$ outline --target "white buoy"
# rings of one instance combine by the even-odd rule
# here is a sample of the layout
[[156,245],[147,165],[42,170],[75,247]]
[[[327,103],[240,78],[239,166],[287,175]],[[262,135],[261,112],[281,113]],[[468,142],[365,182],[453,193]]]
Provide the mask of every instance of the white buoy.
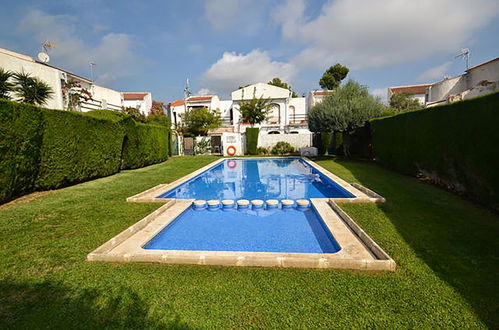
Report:
[[308,200],[300,199],[302,200],[297,200],[296,203],[297,204],[299,209],[301,209],[308,208],[310,203]]
[[208,208],[210,209],[214,209],[219,208],[220,202],[219,200],[210,200],[206,203],[208,204]]
[[204,200],[195,200],[193,203],[195,209],[201,209],[206,207],[206,201]]
[[263,202],[264,204],[263,200],[253,200],[251,201],[253,208],[254,209],[258,209],[263,208]]
[[284,208],[288,209],[293,207],[294,203],[294,201],[292,200],[282,200],[281,203],[283,207]]
[[241,199],[243,200],[238,200],[237,203],[239,209],[243,209],[248,208],[249,204],[249,201],[247,200]]
[[232,200],[222,200],[222,204],[224,209],[229,209],[234,207],[234,201]]
[[276,200],[270,199],[272,200],[267,200],[266,203],[267,209],[273,209],[278,208],[279,202],[280,201]]

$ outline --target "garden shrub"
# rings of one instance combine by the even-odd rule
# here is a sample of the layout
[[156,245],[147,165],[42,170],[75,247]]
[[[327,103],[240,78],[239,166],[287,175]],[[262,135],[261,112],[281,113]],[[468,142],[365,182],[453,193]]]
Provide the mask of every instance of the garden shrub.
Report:
[[44,125],[42,112],[40,108],[31,105],[12,102],[5,100],[0,100],[0,202],[9,200],[25,193],[33,191],[36,178],[38,174],[40,159],[40,149],[42,142]]
[[378,161],[383,164],[404,173],[424,177],[439,185],[470,197],[499,211],[499,145],[499,93],[497,92],[485,96],[445,105],[408,112],[387,118],[375,119],[371,121],[374,152]]
[[258,142],[259,128],[252,128],[248,127],[247,129],[246,127],[246,150],[248,154],[253,155],[257,155],[257,146]]
[[123,136],[123,130],[119,123],[108,120],[93,118],[76,112],[42,109],[45,124],[44,128],[43,141],[40,152],[40,169],[35,185],[36,189],[52,189],[87,180],[117,173],[119,169]]
[[264,155],[269,154],[269,150],[266,148],[262,147],[258,147],[257,150],[257,154],[260,155]]
[[123,143],[122,163],[121,168],[126,169],[130,169],[142,167],[164,161],[167,159],[169,151],[169,130],[167,127],[148,124],[139,123],[132,121],[125,124],[125,137]]
[[290,143],[282,141],[278,141],[275,146],[272,147],[271,152],[272,154],[276,154],[281,155],[293,153],[295,151],[293,147],[292,147]]

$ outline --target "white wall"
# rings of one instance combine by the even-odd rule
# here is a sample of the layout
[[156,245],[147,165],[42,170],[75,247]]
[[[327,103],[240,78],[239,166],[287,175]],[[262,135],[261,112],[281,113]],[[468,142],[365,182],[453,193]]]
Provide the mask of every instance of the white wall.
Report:
[[33,76],[38,78],[48,84],[54,91],[54,93],[44,106],[48,108],[57,109],[63,109],[63,101],[61,89],[61,84],[60,71],[54,68],[35,62],[31,57],[1,49],[0,50],[0,68],[14,72],[19,72],[23,71],[32,75]]
[[152,97],[151,93],[146,93],[146,94],[142,100],[124,100],[123,103],[125,107],[130,107],[137,108],[141,114],[145,115],[146,116],[148,115],[151,109],[152,105]]
[[303,147],[308,147],[312,146],[312,133],[303,133],[301,134],[260,134],[258,140],[258,147],[271,148],[278,142],[282,141],[290,143],[296,150]]
[[96,85],[92,85],[91,90],[93,99],[101,102],[101,108],[104,109],[117,110],[121,110],[124,103],[123,102],[122,94],[120,92],[104,87]]

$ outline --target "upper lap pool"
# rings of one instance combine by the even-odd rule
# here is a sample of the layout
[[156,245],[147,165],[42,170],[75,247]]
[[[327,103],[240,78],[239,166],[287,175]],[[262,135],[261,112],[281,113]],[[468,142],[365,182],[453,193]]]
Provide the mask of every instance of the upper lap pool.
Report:
[[156,197],[159,198],[198,199],[208,200],[213,199],[223,200],[228,199],[236,200],[241,199],[291,199],[330,198],[354,198],[355,196],[300,158],[262,158],[258,159],[227,159],[214,166],[191,179]]

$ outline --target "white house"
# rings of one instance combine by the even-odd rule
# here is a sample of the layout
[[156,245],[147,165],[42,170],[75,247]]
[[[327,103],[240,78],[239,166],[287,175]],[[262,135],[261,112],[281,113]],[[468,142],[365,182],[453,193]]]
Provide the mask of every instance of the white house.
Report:
[[124,107],[130,107],[138,109],[140,113],[146,116],[148,115],[152,107],[152,97],[151,93],[147,92],[123,92],[122,94]]
[[431,84],[421,84],[417,85],[397,86],[388,88],[388,100],[390,100],[391,96],[395,94],[408,94],[410,98],[417,100],[423,107],[426,102],[426,95],[427,89]]
[[466,70],[464,74],[453,77],[449,77],[435,83],[429,84],[391,87],[388,88],[388,97],[390,98],[392,94],[401,93],[406,93],[411,95],[411,97],[417,99],[424,106],[429,107],[453,102],[490,93],[499,90],[499,57],[472,67]]
[[[38,78],[46,83],[53,89],[54,93],[45,105],[47,108],[58,109],[62,110],[67,108],[67,101],[62,92],[62,86],[68,82],[73,81],[79,84],[86,89],[92,94],[92,99],[82,103],[78,110],[84,112],[97,109],[102,109],[121,110],[125,104],[124,97],[121,92],[112,89],[97,85],[90,79],[80,76],[63,69],[33,59],[32,57],[0,48],[0,68],[14,72],[24,72]],[[143,108],[148,110],[144,114],[147,114],[152,104],[151,93],[143,93],[148,95],[141,100],[147,104]]]
[[176,100],[170,104],[170,112],[172,127],[179,127],[182,123],[185,112],[193,109],[206,107],[209,111],[220,111],[222,118],[224,117],[225,113],[221,113],[226,109],[223,107],[227,107],[227,102],[232,103],[231,101],[221,101],[217,95],[206,95],[202,96],[192,96],[184,100]]
[[431,106],[445,103],[449,103],[485,94],[499,90],[499,57],[494,59],[469,68],[464,74],[455,77],[447,78],[439,82],[432,84],[428,87],[426,105]]
[[317,104],[321,102],[329,95],[334,92],[331,90],[325,90],[319,91],[315,90],[317,91],[312,91],[308,93],[307,98],[307,105],[308,109],[310,109]]

